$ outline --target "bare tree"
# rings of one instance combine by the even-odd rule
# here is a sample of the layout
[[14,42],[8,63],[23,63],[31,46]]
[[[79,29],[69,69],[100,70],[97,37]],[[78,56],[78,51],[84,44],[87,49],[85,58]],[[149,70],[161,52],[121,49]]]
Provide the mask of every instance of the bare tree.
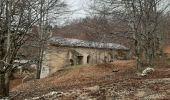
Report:
[[0,97],[4,97],[9,95],[9,77],[13,68],[13,65],[12,65],[14,61],[16,56],[19,49],[24,43],[27,39],[27,37],[29,34],[28,30],[29,31],[31,27],[36,21],[35,17],[30,17],[30,16],[34,16],[32,12],[32,15],[31,14],[31,9],[30,2],[26,0],[19,0],[21,1],[15,0],[1,0],[0,3],[0,22],[1,20],[0,29]]
[[[94,32],[97,37],[100,37],[96,39],[99,39],[97,40],[104,43],[109,42],[114,42],[108,38],[112,37],[111,33],[117,33],[113,31],[116,31],[115,26],[117,27],[119,23],[119,25],[123,25],[123,21],[124,13],[123,13],[121,8],[122,6],[121,2],[116,0],[92,0],[91,4],[89,6],[89,11],[88,11],[92,16],[90,17],[92,17],[96,16],[94,17],[98,20],[96,20],[96,26],[95,24],[87,26],[94,29],[95,30]],[[98,55],[97,53],[96,56]]]
[[157,51],[159,50],[159,46],[160,36],[162,33],[158,30],[160,30],[159,24],[160,26],[160,18],[169,6],[169,4],[167,0],[165,6],[160,6],[160,4],[165,0],[121,0],[123,1],[117,0],[94,0],[95,2],[95,6],[92,6],[92,8],[95,14],[97,14],[107,16],[108,20],[117,18],[120,22],[122,20],[127,22],[129,26],[129,29],[125,31],[129,32],[127,33],[132,33],[133,35],[134,36],[128,38],[131,38],[134,42],[135,50],[135,54],[137,57],[137,68],[139,69],[141,68],[143,64],[147,64],[149,66],[153,66],[153,62],[154,60],[157,56]]
[[46,48],[45,49],[47,42],[47,41],[50,37],[50,22],[49,24],[50,20],[52,20],[55,16],[55,19],[60,16],[67,14],[70,11],[68,11],[66,3],[64,1],[56,0],[39,0],[39,17],[40,15],[39,24],[39,29],[38,34],[37,38],[38,36],[39,48],[39,53],[38,62],[37,73],[36,78],[39,79],[41,75],[42,66],[44,51]]
[[137,57],[137,63],[138,69],[141,69],[143,66],[143,64],[147,64],[149,66],[154,66],[153,62],[157,56],[157,51],[159,51],[159,46],[161,33],[162,34],[159,30],[161,29],[159,28],[160,22],[160,18],[165,11],[169,4],[167,0],[167,5],[163,7],[159,6],[159,4],[161,4],[163,0],[124,0],[126,10],[129,17],[129,24],[131,27],[133,34],[133,38],[135,42],[135,53]]
[[[32,36],[31,29],[33,25],[37,25],[38,21],[40,24],[39,23],[41,32],[38,34],[42,34],[46,32],[41,30],[46,30],[45,29],[45,24],[41,24],[44,22],[49,22],[46,20],[49,20],[47,16],[51,13],[62,13],[62,10],[58,10],[58,9],[63,7],[63,3],[60,3],[57,7],[59,0],[48,0],[47,6],[42,5],[43,2],[44,4],[44,0],[39,1],[35,0],[1,0],[0,3],[0,29],[0,98],[9,96],[9,77],[13,68],[14,68],[13,64],[15,59],[18,54],[18,51],[27,40]],[[40,41],[44,41],[43,35],[39,35],[41,36]],[[40,47],[44,47],[44,45],[40,45]],[[54,12],[54,8],[56,11]]]

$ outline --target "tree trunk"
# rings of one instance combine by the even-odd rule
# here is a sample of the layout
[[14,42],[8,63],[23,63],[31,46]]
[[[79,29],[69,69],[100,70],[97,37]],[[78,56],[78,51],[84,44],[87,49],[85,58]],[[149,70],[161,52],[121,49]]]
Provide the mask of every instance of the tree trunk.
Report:
[[42,64],[43,56],[43,50],[42,49],[44,48],[40,47],[40,52],[39,50],[40,55],[39,53],[39,59],[38,63],[37,72],[36,79],[40,79],[41,77]]
[[42,64],[43,56],[44,48],[44,44],[42,43],[44,43],[43,39],[44,33],[44,22],[43,24],[44,20],[43,20],[45,16],[42,14],[44,14],[43,9],[44,1],[42,0],[40,0],[40,5],[41,3],[40,8],[40,13],[39,28],[39,35],[40,39],[39,46],[40,44],[39,53],[39,58],[37,59],[39,59],[38,63],[37,72],[36,78],[39,79],[41,78],[41,74]]
[[45,47],[44,43],[45,44],[44,42],[40,42],[39,55],[39,59],[38,63],[37,72],[36,78],[39,79],[41,78],[41,73],[43,60],[44,52],[44,47],[45,49],[44,45]]
[[0,75],[0,99],[5,97],[9,97],[9,74],[4,72],[1,72]]

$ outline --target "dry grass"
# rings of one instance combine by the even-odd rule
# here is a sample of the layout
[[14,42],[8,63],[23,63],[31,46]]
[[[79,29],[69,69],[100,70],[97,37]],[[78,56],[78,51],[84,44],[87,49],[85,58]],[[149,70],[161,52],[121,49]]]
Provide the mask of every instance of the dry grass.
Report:
[[40,80],[34,80],[19,86],[17,88],[13,89],[12,90],[12,91],[21,90],[21,91],[26,90],[39,90],[37,89],[42,88],[46,89],[51,86],[54,87],[54,86],[67,85],[77,84],[81,83],[85,83],[89,81],[94,81],[98,80],[107,76],[109,76],[113,75],[113,70],[119,70],[120,74],[122,72],[128,71],[126,70],[129,69],[133,68],[133,64],[131,64],[135,61],[117,61],[110,64],[91,65],[89,67],[88,65],[82,66],[78,66],[71,68],[64,69],[59,71],[48,77]]
[[136,61],[134,60],[118,60],[111,63],[112,64],[116,67],[121,68],[123,69],[121,70],[129,69],[130,68],[134,68],[136,64]]
[[[126,61],[122,60],[118,60],[120,61],[115,61],[110,64],[90,65],[76,66],[72,68],[68,68],[61,70],[46,78],[38,80],[33,80],[26,83],[17,87],[12,89],[12,93],[16,94],[17,93],[21,91],[23,91],[24,92],[17,97],[18,98],[33,97],[49,93],[49,91],[62,91],[62,90],[66,91],[72,89],[79,89],[85,87],[97,85],[101,85],[116,84],[121,86],[116,88],[122,89],[122,86],[129,83],[128,82],[134,86],[127,85],[127,89],[135,86],[137,88],[143,83],[140,83],[142,80],[155,78],[165,78],[170,77],[170,66],[161,68],[159,67],[154,69],[157,71],[146,77],[139,77],[136,75],[135,68],[135,61],[133,60]],[[113,72],[113,70],[118,70],[118,72]]]
[[22,83],[22,79],[14,79],[16,80],[11,80],[10,83],[10,89],[12,89],[16,87],[20,84]]
[[167,46],[167,45],[163,47],[162,50],[163,53],[170,53],[170,46]]

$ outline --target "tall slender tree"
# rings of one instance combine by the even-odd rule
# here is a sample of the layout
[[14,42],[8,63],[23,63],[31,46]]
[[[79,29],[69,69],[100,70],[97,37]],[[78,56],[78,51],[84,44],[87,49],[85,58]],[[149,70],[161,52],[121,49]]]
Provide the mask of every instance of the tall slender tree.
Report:
[[69,12],[67,8],[67,4],[65,2],[58,0],[39,0],[39,16],[40,16],[38,25],[39,25],[38,37],[39,47],[39,53],[38,62],[37,73],[36,78],[39,79],[41,78],[42,62],[43,62],[44,52],[46,48],[45,48],[47,44],[47,41],[50,37],[49,21],[52,17],[48,16],[50,15],[56,18],[56,17],[61,16]]
[[168,0],[164,7],[159,6],[159,4],[161,4],[163,0],[125,0],[122,2],[124,2],[127,13],[129,17],[128,20],[129,20],[133,34],[133,38],[135,42],[135,53],[137,57],[137,63],[138,69],[141,69],[143,65],[143,64],[147,64],[149,66],[154,66],[153,60],[154,61],[157,57],[157,51],[159,51],[160,35],[163,34],[159,31],[160,29],[159,24],[160,26],[160,19],[163,14],[165,11],[169,6],[169,4]]

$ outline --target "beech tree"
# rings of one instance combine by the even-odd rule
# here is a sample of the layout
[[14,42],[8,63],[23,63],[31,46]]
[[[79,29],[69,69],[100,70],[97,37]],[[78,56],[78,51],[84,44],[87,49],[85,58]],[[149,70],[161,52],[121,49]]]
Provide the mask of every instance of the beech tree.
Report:
[[[169,2],[167,1],[166,0],[166,5],[164,1],[165,0],[126,0],[122,1],[124,2],[126,10],[127,15],[128,15],[129,24],[131,28],[131,32],[133,33],[133,38],[135,42],[134,41],[135,49],[135,53],[137,57],[137,67],[140,71],[144,65],[145,64],[148,66],[153,67],[154,65],[154,60],[158,57],[157,55],[159,51],[160,42],[161,34],[164,34],[159,31],[160,29],[160,19],[163,14],[169,6]],[[164,6],[161,6],[161,4],[164,4]]]
[[[44,42],[42,42],[45,38],[42,37],[44,36],[45,24],[42,22],[48,22],[50,17],[47,17],[48,15],[53,13],[58,15],[62,13],[62,10],[59,9],[65,7],[65,4],[59,0],[5,0],[0,0],[0,49],[0,98],[7,97],[9,96],[9,77],[14,67],[13,64],[16,57],[18,55],[18,51],[22,46],[32,35],[31,29],[33,25],[38,25],[38,23],[40,27],[39,36],[41,37],[37,37],[37,40],[40,40],[41,43],[40,48],[42,48]],[[47,2],[45,6],[44,4],[45,1]],[[39,54],[42,54],[41,50]]]
[[[27,36],[32,25],[36,22],[37,18],[35,16],[33,12],[32,14],[31,2],[30,2],[26,0],[1,0],[0,3],[0,26],[0,97],[8,97],[9,95],[9,77],[13,68],[13,65],[12,65],[14,61],[16,56],[19,49],[24,43],[27,39]],[[35,17],[32,17],[33,16]]]
[[[95,2],[92,7],[92,11],[100,16],[102,15],[107,16],[108,20],[112,21],[112,19],[115,19],[121,21],[121,20],[126,22],[128,26],[128,28],[125,32],[132,34],[132,36],[127,38],[129,38],[134,41],[134,45],[135,55],[137,58],[137,69],[140,70],[145,65],[150,66],[150,67],[154,66],[154,60],[158,57],[157,55],[159,50],[161,34],[162,34],[160,30],[160,20],[161,16],[163,16],[169,6],[169,2],[164,0],[92,0]],[[162,3],[165,6],[161,6]],[[123,36],[126,38],[128,37],[127,36]]]
[[39,0],[36,2],[39,2],[39,6],[37,7],[39,11],[39,14],[40,18],[38,24],[39,29],[38,31],[37,38],[39,46],[39,47],[38,64],[36,78],[38,79],[42,78],[40,77],[41,75],[42,65],[44,52],[47,42],[47,41],[50,37],[50,30],[51,30],[49,26],[50,26],[50,21],[53,20],[53,21],[59,17],[64,15],[67,14],[68,14],[69,10],[67,9],[67,5],[64,1],[58,0]]

